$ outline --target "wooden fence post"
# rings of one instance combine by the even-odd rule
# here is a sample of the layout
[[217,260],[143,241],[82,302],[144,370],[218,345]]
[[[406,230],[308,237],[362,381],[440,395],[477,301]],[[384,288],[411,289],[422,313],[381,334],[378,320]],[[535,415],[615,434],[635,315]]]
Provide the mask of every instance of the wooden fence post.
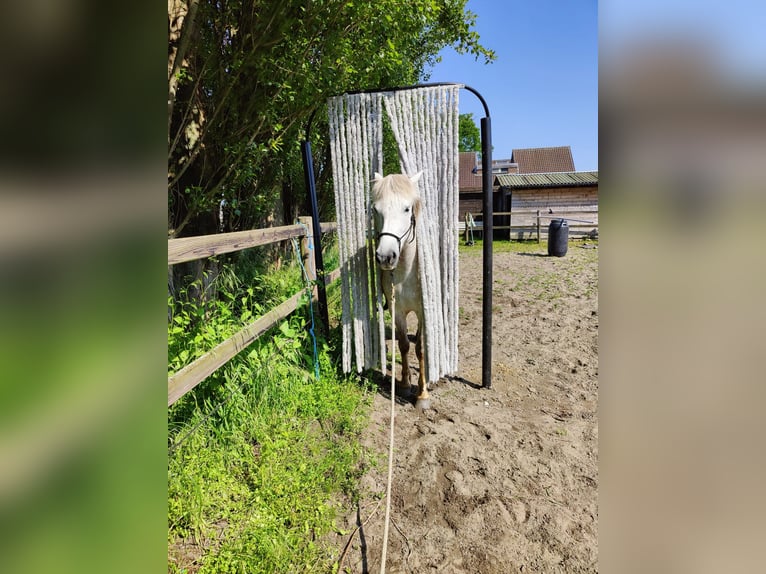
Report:
[[464,218],[465,227],[464,230],[464,241],[467,245],[468,244],[469,240],[469,212],[466,212]]
[[[313,229],[312,218],[309,216],[300,216],[298,219],[300,223],[306,226],[306,235],[301,238],[300,246],[301,256],[307,275],[312,282],[316,281],[316,273],[315,258],[310,247],[314,240],[313,235]],[[314,292],[316,292],[316,285],[314,285]]]
[[541,242],[541,233],[540,214],[540,210],[538,209],[536,214],[537,216],[537,241],[539,245]]

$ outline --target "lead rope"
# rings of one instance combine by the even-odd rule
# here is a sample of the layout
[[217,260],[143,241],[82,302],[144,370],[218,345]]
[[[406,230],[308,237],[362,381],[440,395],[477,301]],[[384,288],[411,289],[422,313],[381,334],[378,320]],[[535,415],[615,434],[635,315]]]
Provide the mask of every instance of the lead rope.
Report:
[[395,352],[395,291],[392,277],[391,318],[392,364],[391,379],[391,393],[390,429],[388,462],[388,474],[386,494],[386,507],[384,532],[380,574],[385,574],[386,566],[386,559],[390,518],[391,496],[393,469],[394,435],[395,399],[395,373],[396,369]]

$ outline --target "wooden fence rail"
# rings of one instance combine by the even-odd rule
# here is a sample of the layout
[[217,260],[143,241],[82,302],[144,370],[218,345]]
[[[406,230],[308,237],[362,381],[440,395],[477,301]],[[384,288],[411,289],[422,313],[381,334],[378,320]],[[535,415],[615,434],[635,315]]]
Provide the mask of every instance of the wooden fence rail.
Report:
[[[307,242],[313,236],[311,218],[301,218],[301,224],[231,233],[168,240],[168,265],[174,264],[219,254],[232,252],[294,238],[302,238],[301,253],[311,280],[316,279],[312,258],[308,257]],[[168,377],[168,407],[171,405],[242,351],[264,333],[295,311],[305,292],[301,291],[280,304],[276,307],[183,368]],[[337,231],[337,222],[320,223],[322,233]],[[325,285],[339,278],[341,270],[337,269],[325,276]],[[315,287],[312,296],[314,300],[318,297]]]
[[[200,236],[168,240],[168,265],[171,265],[220,254],[233,252],[249,248],[273,243],[284,240],[305,236],[305,229],[302,224],[293,225],[220,234]],[[337,222],[320,223],[322,233],[337,230]]]
[[[313,232],[310,218],[301,218],[301,224],[229,233],[168,240],[168,266],[197,259],[233,252],[295,238],[302,238],[302,255],[311,279],[316,279],[312,258],[308,256],[306,245]],[[168,377],[168,406],[171,405],[242,351],[264,333],[295,311],[304,293],[300,292],[285,301],[203,355]],[[529,218],[529,223],[504,226],[494,226],[495,229],[535,231],[539,242],[541,234],[541,217],[557,215],[565,218],[577,214],[596,215],[595,224],[570,224],[572,228],[598,228],[597,216],[598,210],[581,209],[565,211],[555,214],[541,214],[539,210],[524,210],[494,213],[495,216],[512,216]],[[322,233],[337,231],[337,222],[322,222],[319,227]],[[341,270],[337,269],[325,276],[325,285],[335,281],[340,275]],[[481,221],[477,221],[475,229],[481,231],[483,226]],[[465,231],[465,222],[459,222],[460,232]],[[315,287],[313,294],[315,300],[317,295]],[[483,214],[475,214],[479,219]]]
[[[508,230],[509,234],[516,232],[521,234],[530,233],[530,239],[533,235],[540,243],[542,234],[547,233],[549,221],[556,218],[572,219],[568,226],[574,234],[589,235],[592,230],[598,230],[598,209],[584,209],[572,209],[556,212],[543,212],[539,210],[516,210],[509,212],[494,212],[493,217],[510,216],[510,225],[493,225],[493,230]],[[467,222],[469,214],[474,220],[474,232],[483,232],[483,213],[466,214],[466,220],[458,223],[458,232],[468,236]]]

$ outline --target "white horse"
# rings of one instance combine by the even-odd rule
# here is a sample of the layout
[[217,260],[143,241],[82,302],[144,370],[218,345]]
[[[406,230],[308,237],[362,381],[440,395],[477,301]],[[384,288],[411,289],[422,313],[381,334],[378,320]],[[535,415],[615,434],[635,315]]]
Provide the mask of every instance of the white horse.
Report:
[[[415,351],[419,362],[418,392],[416,407],[426,409],[430,407],[430,402],[426,379],[423,334],[424,321],[417,251],[416,228],[421,205],[417,184],[423,172],[410,177],[398,173],[383,177],[378,173],[374,173],[373,196],[373,205],[377,234],[376,258],[380,271],[379,275],[382,290],[391,309],[392,294],[395,294],[395,329],[402,362],[402,376],[396,385],[399,393],[410,395],[410,376],[408,354],[410,346],[407,331],[407,317],[411,311],[416,314],[418,322]],[[392,373],[395,377],[395,361],[392,365]]]

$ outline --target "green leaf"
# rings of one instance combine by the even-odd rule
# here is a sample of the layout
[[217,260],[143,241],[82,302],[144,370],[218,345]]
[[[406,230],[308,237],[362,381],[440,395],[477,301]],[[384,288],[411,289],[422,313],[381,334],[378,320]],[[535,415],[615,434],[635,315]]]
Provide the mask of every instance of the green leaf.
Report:
[[290,338],[294,338],[297,334],[287,322],[281,323],[279,328],[281,333],[286,337]]

